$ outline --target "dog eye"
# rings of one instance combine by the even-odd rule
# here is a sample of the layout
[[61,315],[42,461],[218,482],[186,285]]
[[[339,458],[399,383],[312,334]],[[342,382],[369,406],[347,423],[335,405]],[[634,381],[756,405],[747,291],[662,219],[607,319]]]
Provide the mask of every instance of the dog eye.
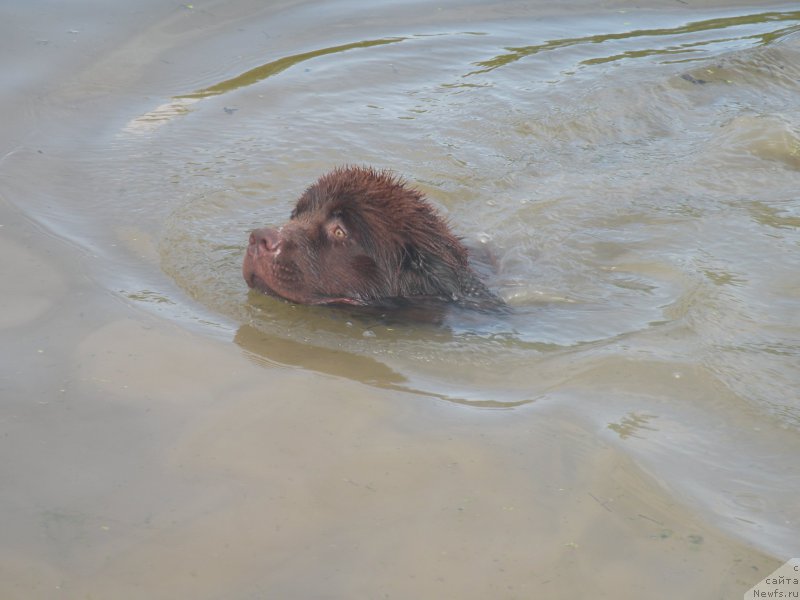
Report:
[[347,234],[344,229],[339,226],[337,226],[333,231],[333,235],[336,239],[340,240],[344,240],[347,236]]

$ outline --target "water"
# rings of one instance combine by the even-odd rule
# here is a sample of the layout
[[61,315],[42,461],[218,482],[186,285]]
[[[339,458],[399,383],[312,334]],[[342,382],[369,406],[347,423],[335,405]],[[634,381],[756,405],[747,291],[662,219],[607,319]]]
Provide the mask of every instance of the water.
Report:
[[[693,15],[619,11],[611,17],[507,17],[483,20],[466,32],[458,22],[379,28],[380,37],[327,46],[314,39],[298,46],[309,50],[260,64],[242,57],[242,73],[221,81],[203,81],[102,136],[85,168],[116,196],[107,208],[91,206],[90,230],[131,220],[157,243],[159,267],[223,327],[252,326],[272,337],[378,358],[415,388],[454,398],[515,403],[539,397],[538,378],[530,375],[540,360],[563,356],[572,363],[585,353],[669,361],[690,355],[736,394],[793,429],[800,425],[797,395],[798,324],[797,186],[800,163],[800,118],[797,107],[800,12],[771,10]],[[500,262],[492,284],[516,310],[510,318],[453,324],[446,330],[355,321],[326,310],[296,307],[247,293],[238,270],[249,228],[283,222],[302,189],[327,169],[342,162],[391,168],[425,191],[471,245],[485,244]],[[175,290],[126,289],[120,291],[137,300],[186,305]]]
[[[22,177],[14,184],[20,210],[93,257],[90,276],[115,296],[204,335],[232,340],[265,368],[283,365],[366,383],[377,392],[404,390],[456,405],[519,411],[519,419],[537,419],[536,407],[560,404],[607,443],[620,447],[672,494],[729,534],[779,557],[797,555],[800,436],[800,11],[789,5],[664,10],[624,8],[593,13],[480,2],[446,6],[377,4],[366,9],[343,1],[321,7],[255,11],[252,17],[181,46],[142,72],[120,73],[112,68],[131,58],[125,49],[87,72],[81,83],[103,90],[121,78],[128,93],[98,104],[98,113],[76,117],[39,143],[28,142],[5,160],[25,174],[49,168],[48,182]],[[441,323],[418,323],[346,310],[297,306],[248,291],[239,271],[249,229],[286,221],[296,198],[318,175],[342,163],[390,168],[426,193],[469,245],[491,251],[499,266],[486,283],[513,307],[505,316],[450,312]]]

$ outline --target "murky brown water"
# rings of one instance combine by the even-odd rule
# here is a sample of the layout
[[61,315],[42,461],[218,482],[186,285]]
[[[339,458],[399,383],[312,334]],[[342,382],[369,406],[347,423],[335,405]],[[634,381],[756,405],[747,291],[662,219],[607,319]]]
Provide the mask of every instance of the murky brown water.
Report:
[[[241,1],[142,8],[86,4],[6,8],[2,102],[0,162],[0,236],[3,276],[0,446],[7,460],[0,492],[0,587],[3,597],[588,597],[737,597],[774,567],[800,552],[800,126],[800,9],[774,4],[568,7],[512,3],[288,3],[267,7]],[[298,193],[325,170],[345,162],[391,168],[425,191],[470,245],[489,248],[500,266],[488,283],[514,307],[510,316],[449,313],[440,325],[286,303],[248,292],[239,272],[248,229],[285,220]]]

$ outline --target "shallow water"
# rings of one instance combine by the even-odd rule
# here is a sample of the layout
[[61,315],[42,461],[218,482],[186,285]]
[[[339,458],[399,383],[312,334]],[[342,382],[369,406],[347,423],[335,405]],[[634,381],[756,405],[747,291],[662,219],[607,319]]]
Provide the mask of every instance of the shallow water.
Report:
[[[375,355],[412,383],[423,376],[432,392],[458,397],[465,376],[470,395],[497,401],[534,399],[537,377],[509,375],[558,352],[574,357],[624,343],[633,353],[642,343],[651,359],[701,354],[712,375],[793,428],[800,424],[800,413],[793,401],[797,330],[796,195],[800,146],[797,105],[800,12],[780,9],[682,14],[621,10],[608,15],[545,17],[522,11],[469,22],[469,32],[458,19],[427,25],[397,22],[364,29],[378,38],[355,38],[363,26],[350,24],[330,39],[291,40],[292,47],[313,49],[287,56],[259,48],[274,59],[262,64],[240,56],[241,72],[227,79],[184,82],[182,92],[123,124],[90,137],[74,168],[109,194],[88,205],[84,194],[43,209],[67,234],[101,248],[149,242],[158,254],[158,266],[225,329],[247,323],[273,336],[362,355]],[[462,323],[456,318],[447,330],[388,327],[247,295],[238,272],[248,229],[285,220],[297,195],[322,172],[342,162],[390,167],[427,192],[469,243],[487,245],[500,263],[493,285],[516,310],[511,318]],[[131,300],[185,306],[185,301],[161,283],[152,265],[141,265],[142,280],[114,281]],[[698,336],[677,345],[669,341],[676,328]],[[737,383],[738,361],[752,364],[747,382]],[[264,44],[288,43],[264,24]],[[236,30],[241,37],[258,25]]]
[[[664,492],[690,507],[691,515],[782,561],[798,553],[800,422],[800,13],[794,5],[746,5],[735,8],[563,9],[488,2],[404,5],[331,3],[255,9],[241,3],[223,17],[218,7],[184,6],[180,18],[198,20],[194,30],[175,18],[144,30],[90,65],[32,109],[37,127],[4,155],[5,197],[28,219],[75,246],[86,258],[86,275],[110,295],[199,334],[236,342],[261,369],[289,367],[364,384],[380,398],[397,391],[467,407],[505,409],[534,425],[540,407],[558,406],[658,481]],[[499,266],[488,282],[513,308],[506,316],[450,312],[441,324],[411,322],[345,310],[297,306],[247,291],[239,269],[250,228],[283,222],[303,189],[326,170],[344,162],[390,168],[424,191],[470,245],[489,249]],[[151,36],[162,45],[141,56]]]

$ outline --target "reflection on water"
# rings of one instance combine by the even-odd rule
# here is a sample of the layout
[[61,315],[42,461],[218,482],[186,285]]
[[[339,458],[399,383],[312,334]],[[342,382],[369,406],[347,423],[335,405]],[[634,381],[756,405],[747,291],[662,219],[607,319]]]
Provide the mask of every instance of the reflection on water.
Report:
[[[580,61],[582,65],[602,64],[629,58],[642,58],[695,52],[698,48],[718,43],[722,51],[737,41],[757,42],[763,44],[771,43],[790,33],[800,30],[800,11],[774,12],[703,20],[668,28],[640,29],[618,33],[605,33],[575,38],[550,40],[544,43],[528,46],[507,48],[508,52],[488,60],[476,62],[483,69],[470,73],[469,75],[487,72],[537,54],[577,45],[596,44],[602,45],[608,42],[635,40],[637,46],[652,44],[656,41],[648,38],[669,38],[670,45],[660,48],[642,47],[607,56],[598,56]],[[696,34],[704,32],[721,33],[730,28],[735,28],[738,35],[691,41],[688,34]],[[753,33],[741,32],[744,26],[752,26],[766,23],[768,29],[762,33]],[[788,27],[775,29],[774,22],[790,22]],[[687,41],[681,43],[681,37],[687,33]],[[604,52],[601,48],[593,50],[594,54]]]
[[208,87],[198,91],[176,97],[176,99],[196,99],[223,94],[261,81],[278,74],[293,66],[318,57],[344,52],[355,49],[366,48],[400,42],[406,38],[392,38],[357,42],[284,57],[257,67],[235,77]]
[[369,357],[362,357],[347,355],[340,351],[311,346],[295,341],[268,336],[257,328],[250,325],[243,325],[238,330],[235,337],[235,342],[250,352],[252,356],[272,364],[295,366],[313,369],[320,372],[353,379],[363,382],[401,388],[406,379],[380,362]]
[[438,399],[476,407],[491,408],[511,408],[530,403],[530,399],[497,401],[482,399],[469,393],[459,395],[459,390],[451,386],[445,392],[437,393],[430,384],[418,390],[413,382],[403,375],[394,371],[381,361],[373,358],[293,341],[289,339],[270,336],[260,329],[251,325],[243,325],[237,331],[234,341],[245,350],[258,362],[264,361],[266,364],[298,367],[349,379],[384,389],[423,394]]
[[754,201],[750,207],[750,211],[753,217],[759,224],[782,229],[796,229],[800,228],[800,216],[785,215],[786,209],[781,209],[767,205],[759,201]]
[[629,415],[621,419],[619,423],[609,423],[608,428],[614,431],[623,439],[634,437],[646,437],[646,431],[659,431],[656,427],[652,426],[651,421],[658,416],[644,414],[630,413]]

